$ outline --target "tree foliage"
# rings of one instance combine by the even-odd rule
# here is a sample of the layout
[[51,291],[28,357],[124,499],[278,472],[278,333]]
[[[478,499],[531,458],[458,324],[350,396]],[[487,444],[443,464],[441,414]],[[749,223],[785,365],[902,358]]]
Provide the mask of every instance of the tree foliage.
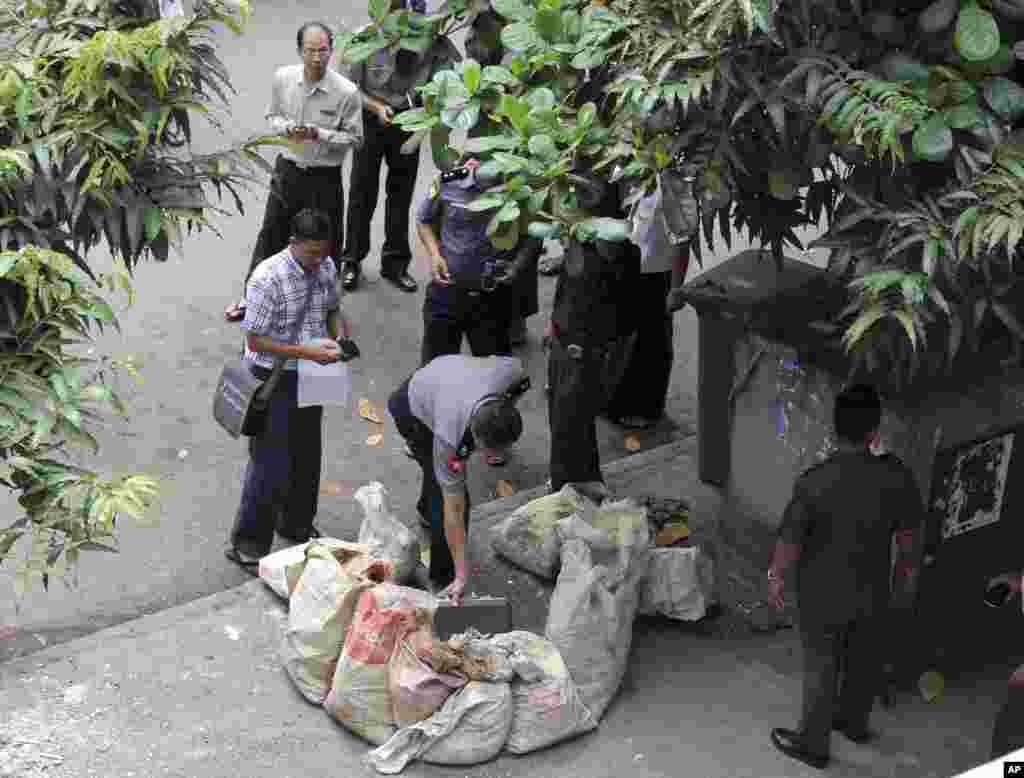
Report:
[[[22,593],[34,573],[72,572],[81,550],[116,550],[115,522],[118,515],[142,520],[158,494],[156,481],[140,474],[106,478],[75,462],[83,450],[98,450],[93,431],[109,411],[125,412],[113,390],[113,376],[134,366],[92,353],[92,338],[117,322],[107,296],[122,290],[132,299],[131,269],[145,256],[166,261],[171,246],[180,247],[184,233],[212,226],[208,216],[226,210],[211,195],[229,193],[238,212],[243,208],[238,192],[268,167],[256,149],[274,140],[257,137],[218,154],[191,153],[192,119],[198,114],[217,124],[233,93],[227,71],[215,52],[213,35],[220,24],[238,32],[250,12],[247,2],[230,7],[218,0],[202,0],[191,16],[162,19],[149,0],[34,0],[20,4],[2,0],[0,67],[0,481],[17,492],[24,515],[0,531],[0,563],[24,546],[26,553],[14,572],[17,590]],[[102,244],[114,255],[116,271],[102,275],[90,268],[86,255]]]
[[[835,317],[837,335],[861,365],[909,379],[920,367],[952,369],[963,342],[976,349],[989,329],[1024,339],[1018,316],[1017,260],[1024,246],[1024,132],[1024,94],[1018,61],[1024,54],[1024,0],[909,0],[897,6],[878,0],[449,0],[429,24],[434,35],[492,13],[501,18],[505,60],[499,69],[468,60],[423,88],[425,106],[399,115],[396,121],[431,142],[438,164],[448,165],[464,151],[489,155],[488,171],[504,178],[478,206],[493,208],[492,239],[503,246],[526,232],[539,237],[625,240],[629,226],[594,218],[580,198],[581,174],[596,172],[624,183],[634,192],[627,205],[660,186],[671,207],[665,217],[671,237],[698,259],[719,233],[729,246],[737,231],[765,244],[780,263],[786,245],[803,249],[796,230],[826,222],[829,231],[815,244],[831,249],[829,270],[850,289],[850,305]],[[363,33],[357,56],[398,42],[371,31]],[[472,138],[463,145],[451,142],[455,130],[468,130]],[[371,29],[398,25],[379,12]]]

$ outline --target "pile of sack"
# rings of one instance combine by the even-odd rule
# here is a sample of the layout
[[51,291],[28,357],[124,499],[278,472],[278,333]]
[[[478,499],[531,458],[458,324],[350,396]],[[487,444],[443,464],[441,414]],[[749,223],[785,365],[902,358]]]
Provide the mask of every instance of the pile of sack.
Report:
[[[519,508],[493,530],[492,545],[496,553],[519,567],[547,580],[554,580],[562,567],[564,551],[562,536],[558,529],[559,524],[571,516],[590,516],[606,529],[618,511],[635,509],[631,501],[609,504],[599,509],[589,498],[567,485],[560,491],[534,500]],[[642,615],[656,615],[683,621],[695,621],[703,618],[712,604],[714,595],[713,561],[699,545],[685,546],[672,546],[650,548],[640,586],[640,600],[638,612]]]
[[523,630],[489,636],[472,631],[441,642],[433,633],[433,618],[439,602],[431,593],[406,585],[415,575],[418,547],[417,537],[391,514],[383,485],[374,482],[355,493],[366,514],[357,544],[324,538],[281,551],[261,559],[260,576],[278,595],[289,600],[288,625],[281,644],[281,660],[299,691],[349,730],[377,746],[365,761],[382,774],[396,774],[415,758],[434,764],[467,765],[488,761],[504,750],[518,755],[532,752],[594,729],[621,685],[631,645],[633,621],[641,603],[641,583],[650,558],[650,533],[645,510],[630,500],[600,505],[580,499],[571,512],[560,502],[543,497],[561,513],[550,529],[536,534],[536,541],[557,552],[557,578],[544,637]]

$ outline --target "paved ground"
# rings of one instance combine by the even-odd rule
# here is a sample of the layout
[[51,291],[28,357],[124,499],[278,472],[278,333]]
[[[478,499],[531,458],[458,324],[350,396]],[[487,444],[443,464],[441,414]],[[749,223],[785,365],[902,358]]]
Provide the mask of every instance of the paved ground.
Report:
[[[120,526],[122,554],[84,555],[78,588],[71,592],[57,582],[47,594],[37,582],[27,596],[21,615],[15,614],[9,579],[0,570],[0,625],[18,624],[14,638],[0,639],[0,661],[243,583],[245,575],[223,559],[222,549],[237,503],[245,457],[242,443],[232,441],[210,420],[210,394],[223,362],[238,353],[239,330],[222,322],[222,308],[238,295],[262,214],[265,193],[256,190],[246,201],[246,214],[219,221],[220,237],[210,232],[189,238],[184,257],[173,257],[165,266],[147,262],[136,271],[138,304],[122,314],[124,336],[106,338],[102,345],[115,354],[134,356],[141,364],[144,383],[124,385],[132,422],[114,424],[100,436],[105,446],[94,464],[106,472],[141,471],[161,477],[165,491],[155,527]],[[208,151],[261,129],[270,76],[276,66],[294,60],[293,30],[302,19],[321,17],[333,24],[352,26],[365,18],[360,3],[351,0],[338,4],[278,0],[273,4],[254,2],[254,19],[245,36],[224,35],[221,51],[238,91],[223,138],[196,121],[197,150]],[[388,392],[416,367],[421,327],[422,294],[407,295],[378,280],[376,252],[382,240],[382,211],[378,209],[366,283],[346,301],[364,357],[354,365],[354,398],[368,397],[382,409]],[[365,438],[378,428],[360,419],[353,409],[330,409],[326,415],[325,488],[317,523],[334,535],[354,534],[361,516],[348,494],[359,484],[376,479],[388,485],[401,512],[408,518],[417,486],[416,469],[399,453],[400,442],[388,419],[383,427],[383,443],[368,448]],[[554,279],[541,280],[542,314],[530,319],[530,342],[521,352],[537,387],[523,402],[527,429],[512,463],[501,471],[478,466],[471,470],[471,494],[477,504],[493,495],[500,477],[519,490],[545,482],[548,447],[547,422],[541,391],[545,360],[538,343],[554,289]],[[693,432],[697,374],[695,314],[689,309],[676,316],[677,352],[665,424],[638,437],[644,450]],[[601,425],[601,450],[606,463],[628,454],[622,433],[611,426]],[[17,516],[17,505],[6,492],[0,495],[0,516]],[[417,197],[424,193],[434,169],[425,155]],[[418,254],[413,272],[421,280],[427,275],[424,258]],[[723,246],[710,263],[730,255]]]
[[[301,698],[280,666],[278,651],[285,605],[257,581],[0,665],[0,774],[25,778],[150,777],[207,778],[304,778],[374,774],[359,762],[370,746],[341,729],[324,711]],[[443,768],[414,763],[404,774],[450,778],[593,777],[807,778],[823,774],[778,754],[767,739],[772,727],[793,724],[799,697],[799,651],[793,629],[761,634],[720,628],[721,621],[701,625],[637,619],[629,667],[619,695],[594,734],[524,757],[509,757],[474,767]],[[1010,665],[949,682],[943,697],[931,706],[907,691],[896,695],[892,709],[876,710],[871,723],[881,737],[860,747],[837,735],[832,738],[833,762],[826,774],[843,778],[947,778],[986,760],[994,715]],[[723,509],[714,492],[695,481],[695,439],[691,437],[609,466],[609,485],[619,495],[686,499],[691,505],[691,525],[699,539],[712,534]],[[474,588],[490,594],[517,592],[514,626],[542,630],[550,587],[493,559],[487,552],[487,530],[531,494],[526,493],[481,507],[474,513],[474,558],[485,560],[486,571]],[[720,576],[722,601],[732,612],[745,592]],[[751,578],[742,562],[731,569],[741,578]]]

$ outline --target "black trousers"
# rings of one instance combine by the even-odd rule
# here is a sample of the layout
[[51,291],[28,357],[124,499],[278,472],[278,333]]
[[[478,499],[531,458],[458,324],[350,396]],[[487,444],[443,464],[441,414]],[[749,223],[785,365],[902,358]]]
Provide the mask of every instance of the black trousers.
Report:
[[[429,578],[439,587],[447,586],[455,577],[454,561],[447,543],[444,527],[444,513],[442,492],[434,471],[433,443],[434,439],[433,432],[412,413],[409,401],[409,378],[389,396],[388,410],[399,432],[407,442],[422,473],[421,490],[417,505],[418,512],[430,522],[431,544]],[[465,495],[465,508],[463,519],[468,535],[470,507],[468,490]]]
[[993,733],[991,759],[993,760],[1024,747],[1024,668],[1019,668],[1012,677],[1007,687],[1007,696],[995,719]]
[[671,285],[671,272],[644,274],[636,281],[637,336],[627,364],[607,408],[607,417],[616,420],[635,415],[653,421],[664,415],[673,362],[673,317],[665,311],[666,298]]
[[518,290],[500,288],[490,292],[475,291],[461,287],[445,286],[432,282],[427,288],[423,309],[424,331],[421,353],[421,365],[425,365],[438,356],[460,353],[463,337],[468,340],[472,354],[478,357],[498,355],[510,355],[512,350],[509,329],[511,320],[518,314]]
[[607,399],[603,377],[604,363],[603,352],[593,349],[584,352],[577,357],[572,354],[565,343],[556,337],[551,339],[551,349],[548,363],[550,450],[550,473],[553,490],[558,491],[567,483],[602,481],[596,429],[596,418],[602,411]]
[[396,125],[384,126],[374,114],[364,110],[363,116],[365,135],[364,145],[354,153],[349,190],[349,201],[343,258],[347,262],[361,263],[369,253],[371,224],[378,200],[381,164],[386,160],[387,166],[385,213],[385,240],[381,255],[381,273],[394,276],[407,272],[412,257],[409,241],[410,209],[415,188],[419,161],[419,151],[412,154],[401,154],[401,146],[412,136]]
[[800,635],[803,652],[803,684],[801,730],[807,749],[822,756],[829,754],[833,718],[841,718],[852,731],[866,731],[874,699],[879,691],[883,676],[882,628],[884,621],[877,617],[867,617],[839,626],[801,625]]
[[[297,371],[285,369],[270,399],[263,434],[249,438],[249,461],[246,468],[241,498],[230,540],[233,545],[249,555],[263,556],[270,552],[276,527],[284,536],[307,539],[317,511],[322,461],[322,406],[297,407]],[[252,372],[265,380],[270,370],[256,367]]]
[[344,215],[344,197],[340,167],[301,169],[280,154],[276,160],[271,192],[268,196],[262,225],[253,252],[246,281],[257,265],[265,259],[283,250],[288,244],[291,232],[291,221],[298,212],[306,208],[311,208],[323,211],[328,215],[330,222],[330,255],[335,258],[336,265]]

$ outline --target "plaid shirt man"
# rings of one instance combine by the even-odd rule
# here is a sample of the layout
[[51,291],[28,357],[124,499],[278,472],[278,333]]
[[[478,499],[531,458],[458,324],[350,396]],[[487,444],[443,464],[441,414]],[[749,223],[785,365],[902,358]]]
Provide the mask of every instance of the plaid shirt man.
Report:
[[[246,289],[246,314],[242,324],[243,329],[254,335],[269,337],[276,341],[295,345],[312,339],[328,337],[327,320],[330,313],[340,309],[336,281],[337,277],[334,262],[326,257],[315,274],[305,271],[287,248],[259,264],[251,276]],[[309,307],[296,340],[291,339],[291,332],[303,306],[310,282],[315,285]],[[246,345],[245,358],[262,367],[273,368],[274,357],[269,354],[252,352]],[[298,360],[290,359],[284,365],[285,370],[296,370]]]

